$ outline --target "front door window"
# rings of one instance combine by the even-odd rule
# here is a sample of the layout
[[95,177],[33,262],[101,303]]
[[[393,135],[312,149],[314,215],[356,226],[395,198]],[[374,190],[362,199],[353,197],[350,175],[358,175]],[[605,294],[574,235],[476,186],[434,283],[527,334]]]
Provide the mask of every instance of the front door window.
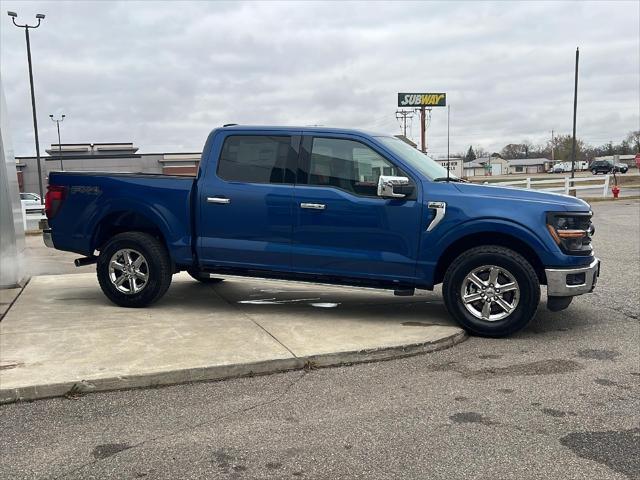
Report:
[[313,138],[309,170],[309,185],[330,186],[344,190],[355,195],[368,196],[376,196],[378,179],[381,175],[394,176],[404,175],[400,170],[369,147],[359,142],[350,140],[330,138]]

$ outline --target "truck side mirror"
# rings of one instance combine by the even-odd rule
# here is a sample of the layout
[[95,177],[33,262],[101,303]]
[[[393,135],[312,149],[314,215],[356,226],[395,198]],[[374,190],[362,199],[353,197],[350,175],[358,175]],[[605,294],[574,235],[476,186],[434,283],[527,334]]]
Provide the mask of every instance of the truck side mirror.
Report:
[[406,177],[390,176],[381,175],[378,180],[377,195],[384,198],[403,198],[408,195],[411,195],[413,188],[410,184],[409,178]]

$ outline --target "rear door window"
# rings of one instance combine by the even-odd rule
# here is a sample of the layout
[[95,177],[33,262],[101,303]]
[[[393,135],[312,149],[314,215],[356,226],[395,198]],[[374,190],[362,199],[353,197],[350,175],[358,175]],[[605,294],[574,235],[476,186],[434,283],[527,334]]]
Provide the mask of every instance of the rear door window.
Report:
[[217,173],[220,178],[229,181],[234,181],[248,183],[258,183],[293,184],[295,179],[294,171],[297,159],[297,145],[293,145],[298,137],[287,136],[234,135],[226,137],[219,160]]

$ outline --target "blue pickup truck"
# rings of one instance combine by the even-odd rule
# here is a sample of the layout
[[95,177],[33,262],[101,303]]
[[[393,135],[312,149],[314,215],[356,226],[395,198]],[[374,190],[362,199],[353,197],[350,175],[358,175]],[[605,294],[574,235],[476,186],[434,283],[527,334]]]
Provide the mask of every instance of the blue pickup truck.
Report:
[[472,334],[497,337],[508,335],[524,327],[534,317],[540,298],[540,285],[547,285],[547,307],[555,312],[567,307],[573,297],[594,289],[601,265],[592,252],[592,213],[587,202],[568,196],[517,189],[477,185],[461,181],[424,154],[395,137],[335,128],[253,127],[233,125],[213,130],[207,139],[196,178],[131,173],[50,172],[46,202],[48,225],[43,238],[49,247],[81,254],[75,265],[97,263],[97,277],[104,294],[120,307],[144,307],[160,299],[169,287],[173,274],[185,270],[198,281],[215,284],[224,274],[392,289],[396,295],[412,295],[416,289],[430,290],[442,283],[444,302],[451,316]]

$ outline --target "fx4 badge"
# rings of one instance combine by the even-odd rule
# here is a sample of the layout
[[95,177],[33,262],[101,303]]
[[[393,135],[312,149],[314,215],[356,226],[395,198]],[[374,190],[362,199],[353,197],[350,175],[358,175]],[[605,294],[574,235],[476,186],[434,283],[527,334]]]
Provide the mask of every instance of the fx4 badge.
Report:
[[70,194],[79,194],[96,195],[100,195],[102,192],[100,188],[96,186],[75,185],[70,187]]

